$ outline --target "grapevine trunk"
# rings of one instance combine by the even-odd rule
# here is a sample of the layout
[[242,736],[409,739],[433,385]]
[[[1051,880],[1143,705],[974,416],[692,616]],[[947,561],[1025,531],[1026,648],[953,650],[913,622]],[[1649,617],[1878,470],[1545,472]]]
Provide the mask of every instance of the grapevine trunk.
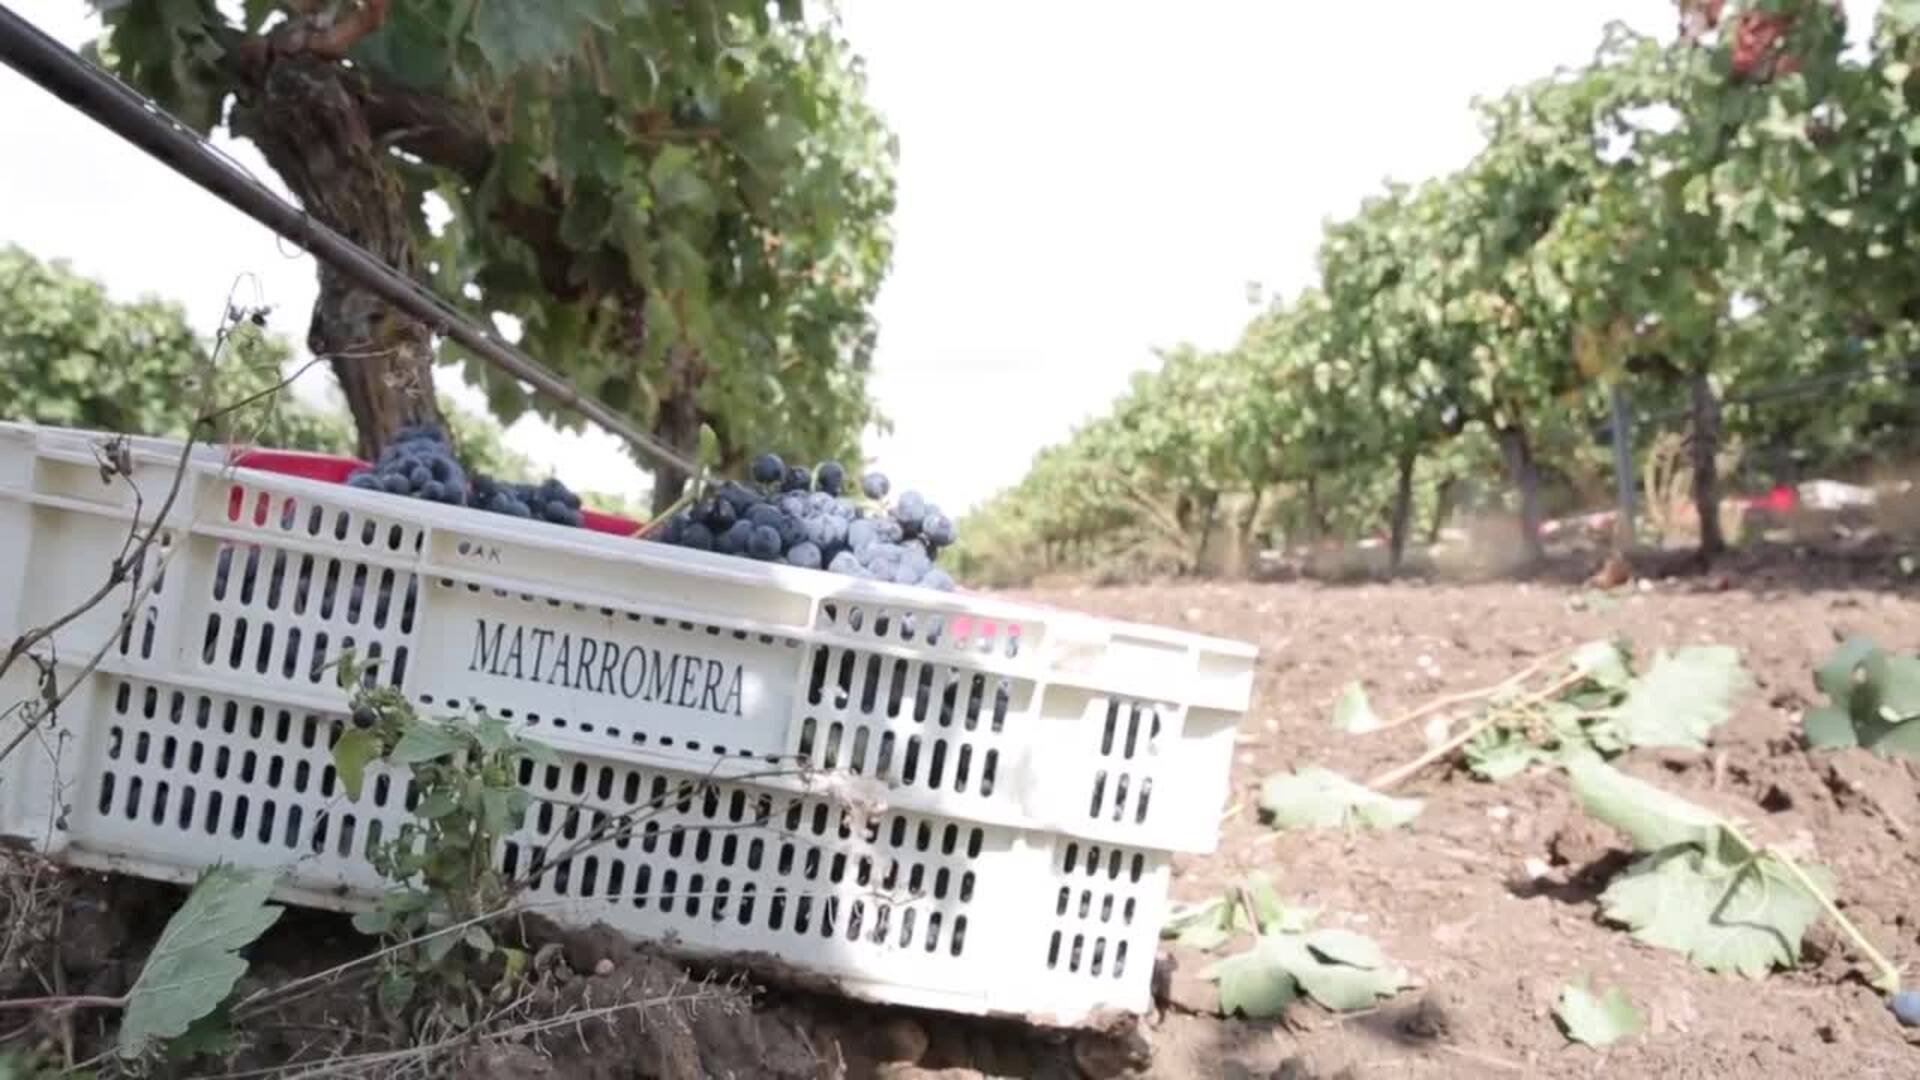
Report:
[[1501,430],[1500,440],[1505,451],[1511,476],[1518,493],[1520,506],[1519,523],[1522,544],[1529,565],[1538,565],[1545,561],[1544,542],[1541,535],[1542,517],[1539,494],[1539,476],[1531,445],[1524,429],[1516,426]]
[[1433,515],[1427,533],[1426,542],[1430,545],[1438,544],[1451,513],[1456,492],[1459,481],[1457,476],[1448,473],[1437,485],[1435,505]]
[[[406,274],[415,273],[416,255],[404,207],[402,184],[385,162],[387,154],[372,133],[364,105],[337,64],[307,56],[276,57],[234,111],[234,130],[252,139],[307,212]],[[315,355],[329,360],[345,396],[357,430],[359,455],[372,460],[403,425],[440,421],[432,380],[432,342],[429,330],[323,264],[319,271],[320,292],[309,327],[308,346]]]
[[1390,570],[1397,574],[1402,565],[1411,522],[1413,484],[1417,455],[1412,452],[1403,452],[1397,459],[1397,479],[1391,521],[1390,552]]
[[1699,553],[1702,558],[1711,558],[1725,552],[1726,546],[1719,516],[1719,488],[1716,459],[1719,448],[1720,409],[1706,372],[1702,369],[1694,372],[1690,380],[1692,437],[1691,444],[1694,504],[1699,521]]

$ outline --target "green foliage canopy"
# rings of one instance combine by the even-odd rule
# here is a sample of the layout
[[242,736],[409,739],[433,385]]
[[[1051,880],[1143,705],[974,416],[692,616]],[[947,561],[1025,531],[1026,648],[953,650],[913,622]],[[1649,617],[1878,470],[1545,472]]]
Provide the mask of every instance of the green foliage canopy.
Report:
[[[879,420],[865,386],[876,330],[869,308],[891,257],[894,139],[865,101],[863,76],[831,17],[741,0],[656,4],[611,0],[390,0],[314,4],[252,0],[226,7],[209,0],[95,0],[109,30],[94,52],[102,64],[203,132],[224,126],[261,143],[274,167],[320,217],[373,236],[390,215],[405,224],[386,257],[411,256],[422,278],[478,316],[516,318],[525,347],[592,395],[690,452],[702,425],[714,430],[729,461],[767,445],[801,458],[853,457],[862,429]],[[579,422],[531,399],[519,384],[465,357],[502,423],[532,408],[565,427]],[[284,119],[319,115],[313,144],[284,145]],[[330,315],[327,275],[322,276],[322,313]]]
[[[1886,4],[1865,50],[1844,50],[1843,12],[1828,0],[1734,0],[1712,25],[1667,40],[1610,27],[1593,60],[1477,104],[1487,144],[1456,172],[1413,186],[1397,184],[1325,230],[1317,285],[1256,315],[1238,343],[1214,356],[1173,348],[1108,411],[1038,456],[1026,477],[979,508],[962,526],[962,568],[986,581],[1017,580],[1047,569],[1110,565],[1114,553],[1140,550],[1140,537],[1177,535],[1189,544],[1213,522],[1200,508],[1235,498],[1254,507],[1240,520],[1250,544],[1382,530],[1396,471],[1416,458],[1437,465],[1404,496],[1439,513],[1453,488],[1498,468],[1492,446],[1505,445],[1507,465],[1558,476],[1577,489],[1604,491],[1609,389],[1622,386],[1642,414],[1702,416],[1770,459],[1818,469],[1913,446],[1920,375],[1906,369],[1920,337],[1920,6]],[[1776,51],[1756,55],[1745,19],[1783,28]],[[1819,394],[1771,394],[1777,387],[1822,386]],[[1639,424],[1639,450],[1659,428]],[[1192,557],[1155,568],[1192,569]]]
[[[179,305],[148,298],[126,303],[112,299],[101,284],[79,275],[63,262],[43,262],[20,247],[0,248],[0,386],[6,387],[6,418],[97,430],[183,438],[197,417],[267,394],[285,377],[292,350],[286,342],[244,321],[235,326],[216,366],[211,346],[197,336]],[[265,445],[337,453],[351,446],[351,433],[343,421],[295,400],[290,391],[281,391],[224,417],[214,436]]]

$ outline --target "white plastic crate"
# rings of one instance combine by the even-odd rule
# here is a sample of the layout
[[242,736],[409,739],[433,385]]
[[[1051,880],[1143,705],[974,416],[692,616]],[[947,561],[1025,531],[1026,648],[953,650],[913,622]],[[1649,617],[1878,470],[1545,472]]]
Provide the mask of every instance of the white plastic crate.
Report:
[[[160,577],[130,633],[112,642],[127,590],[62,629],[52,644],[66,671],[112,645],[51,732],[0,764],[0,826],[74,864],[184,881],[215,860],[284,869],[288,899],[337,908],[359,907],[381,887],[365,853],[408,818],[405,776],[379,772],[356,804],[338,790],[328,756],[345,704],[326,665],[350,647],[427,712],[487,710],[560,750],[561,765],[523,772],[536,806],[500,855],[510,870],[542,869],[533,896],[564,920],[597,920],[699,951],[767,953],[873,999],[967,1012],[1019,1012],[1073,1024],[1098,1011],[1144,1009],[1172,853],[1213,848],[1237,725],[1249,702],[1255,653],[1248,645],[979,598],[879,585],[226,466],[218,450],[196,453],[149,571]],[[91,434],[0,424],[0,549],[12,564],[0,580],[0,641],[67,612],[99,585],[126,537],[135,501],[126,482],[102,483]],[[135,481],[150,515],[174,480],[177,444],[138,440]],[[554,862],[551,854],[637,807],[652,807],[640,828]],[[30,667],[0,685],[0,704],[32,693]]]

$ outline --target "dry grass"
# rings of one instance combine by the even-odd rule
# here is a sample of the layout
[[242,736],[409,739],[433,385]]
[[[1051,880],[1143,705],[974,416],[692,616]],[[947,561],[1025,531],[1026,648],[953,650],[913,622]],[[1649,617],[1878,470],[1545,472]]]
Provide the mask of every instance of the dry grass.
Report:
[[[1663,547],[1697,545],[1700,535],[1699,515],[1694,502],[1690,438],[1681,432],[1665,432],[1654,440],[1642,469],[1641,513],[1656,545]],[[1719,510],[1722,535],[1732,539],[1740,537],[1747,521],[1745,507],[1723,498]],[[1716,457],[1717,474],[1723,478],[1734,474],[1745,454],[1737,440],[1730,440],[1721,447]]]

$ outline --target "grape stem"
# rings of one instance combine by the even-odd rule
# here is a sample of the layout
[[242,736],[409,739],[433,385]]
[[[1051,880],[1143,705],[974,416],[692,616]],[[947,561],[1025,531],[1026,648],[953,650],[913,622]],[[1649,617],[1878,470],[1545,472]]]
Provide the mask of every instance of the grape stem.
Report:
[[1384,791],[1404,781],[1428,766],[1450,756],[1491,726],[1539,703],[1551,700],[1579,683],[1586,677],[1584,673],[1576,671],[1546,687],[1498,708],[1490,707],[1486,713],[1459,733],[1427,751],[1414,760],[1379,775],[1369,781],[1368,786],[1379,791]]
[[1902,985],[1899,970],[1838,907],[1834,901],[1789,854],[1775,848],[1753,844],[1732,822],[1721,819],[1719,823],[1737,842],[1756,857],[1771,857],[1790,874],[1798,885],[1818,902],[1822,908],[1878,971],[1878,977],[1870,981],[1871,985],[1889,995],[1897,993]]
[[653,516],[651,520],[641,526],[634,535],[639,538],[646,538],[655,533],[659,528],[684,509],[694,500],[694,485],[688,484],[682,495],[663,511]]
[[1494,684],[1433,699],[1401,716],[1365,733],[1373,734],[1401,727],[1411,722],[1454,705],[1463,704],[1492,697],[1523,682],[1543,669],[1567,650],[1561,649],[1547,654],[1526,667]]

